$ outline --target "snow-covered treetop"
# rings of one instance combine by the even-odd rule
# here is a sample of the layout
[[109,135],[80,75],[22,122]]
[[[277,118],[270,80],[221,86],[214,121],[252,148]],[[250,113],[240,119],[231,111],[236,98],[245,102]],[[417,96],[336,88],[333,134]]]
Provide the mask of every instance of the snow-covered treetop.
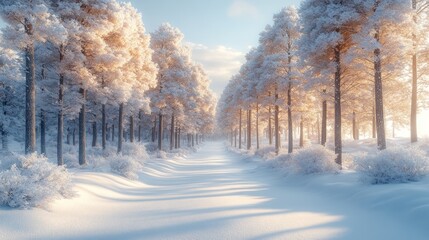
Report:
[[67,37],[67,32],[55,14],[54,14],[49,6],[51,1],[43,0],[34,0],[30,1],[26,0],[2,0],[0,4],[0,14],[3,20],[5,20],[9,25],[3,30],[4,38],[12,40],[9,42],[20,48],[24,48],[29,44],[33,42],[42,42],[49,41],[58,43],[66,41]]

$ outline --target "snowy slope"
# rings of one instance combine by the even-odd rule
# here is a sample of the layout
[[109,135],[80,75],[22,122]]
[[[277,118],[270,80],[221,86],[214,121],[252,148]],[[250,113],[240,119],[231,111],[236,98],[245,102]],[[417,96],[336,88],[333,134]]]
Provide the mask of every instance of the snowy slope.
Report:
[[[310,177],[284,176],[278,171],[248,160],[242,160],[241,156],[226,151],[222,143],[208,143],[199,152],[187,157],[167,160],[161,159],[153,159],[145,165],[145,172],[140,175],[139,181],[132,181],[112,174],[87,172],[77,170],[73,173],[74,189],[79,196],[73,199],[57,201],[48,209],[19,210],[0,207],[0,239],[427,239],[429,231],[424,225],[429,219],[427,212],[428,194],[420,189],[429,185],[427,180],[420,183],[385,186],[371,186],[359,184],[354,173],[329,176],[316,176]],[[416,217],[415,221],[408,221]]]

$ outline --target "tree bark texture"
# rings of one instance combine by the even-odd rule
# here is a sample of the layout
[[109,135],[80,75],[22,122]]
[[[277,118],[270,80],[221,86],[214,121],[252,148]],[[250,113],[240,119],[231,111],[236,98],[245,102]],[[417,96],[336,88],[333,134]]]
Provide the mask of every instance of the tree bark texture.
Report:
[[121,153],[122,152],[123,134],[123,119],[124,103],[121,103],[119,106],[118,124],[118,142],[117,153]]
[[79,115],[79,164],[82,165],[86,164],[86,103],[85,105],[86,97],[86,90],[82,88],[81,87],[80,92],[81,94],[84,102],[81,107],[81,109]]
[[[35,62],[34,47],[34,43],[29,43],[25,50],[26,77],[26,97],[25,120],[25,153],[28,154],[34,153],[36,150],[36,90],[35,85],[36,81],[35,72]],[[33,26],[26,17],[25,22],[25,31],[27,35],[31,37],[33,34]]]
[[340,46],[336,46],[335,49],[335,61],[336,65],[335,78],[335,87],[334,85],[335,91],[335,124],[334,128],[335,142],[335,154],[337,154],[336,161],[338,165],[342,166],[342,134],[341,111],[341,57]]
[[102,104],[102,149],[105,150],[106,148],[107,131],[106,117],[105,104]]
[[130,142],[133,143],[134,141],[134,119],[132,115],[129,117],[130,125]]
[[174,133],[175,117],[173,113],[171,117],[170,132],[170,151],[173,150],[175,141]]
[[247,149],[249,150],[251,147],[251,138],[252,140],[251,135],[251,117],[252,113],[250,109],[248,111],[247,117],[248,115],[247,122]]
[[162,150],[163,129],[163,116],[160,112],[158,119],[159,120],[158,127],[158,150]]
[[275,104],[274,122],[274,127],[275,147],[276,155],[278,155],[279,154],[280,146],[279,126],[279,107],[277,103],[278,99],[278,95],[276,92],[275,97],[276,106]]
[[40,134],[41,154],[47,155],[46,154],[46,114],[44,110],[42,109],[41,108],[40,117]]
[[92,147],[96,147],[97,145],[97,124],[95,120],[92,124]]

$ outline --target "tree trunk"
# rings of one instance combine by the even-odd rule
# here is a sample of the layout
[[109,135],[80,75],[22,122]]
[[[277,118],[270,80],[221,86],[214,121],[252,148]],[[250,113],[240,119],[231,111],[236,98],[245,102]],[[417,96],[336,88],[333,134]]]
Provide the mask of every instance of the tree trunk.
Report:
[[152,142],[155,142],[156,140],[156,119],[157,121],[156,116],[153,122],[152,133]]
[[176,126],[175,135],[175,149],[178,149],[179,147],[179,131],[177,127]]
[[[375,85],[376,117],[377,139],[378,150],[382,150],[386,149],[385,129],[384,122],[383,99],[382,83],[381,66],[381,50],[378,48],[374,50],[374,72],[375,70],[374,77]],[[379,30],[380,29],[376,28],[375,38],[378,43],[379,41]]]
[[70,130],[68,127],[67,130],[66,144],[69,145],[71,144],[71,140],[69,139],[71,139],[71,135]]
[[274,123],[275,127],[274,125],[275,144],[275,148],[276,154],[277,156],[279,154],[280,146],[279,125],[279,107],[277,103],[278,99],[278,96],[277,89],[275,95],[275,99],[276,105],[275,103]]
[[105,108],[105,104],[102,104],[102,135],[102,149],[105,150],[106,148],[107,131],[106,114]]
[[116,125],[112,124],[112,130],[111,135],[112,133],[111,141],[114,142],[115,130],[115,126]]
[[247,149],[249,150],[251,147],[251,111],[249,108],[248,112],[247,125]]
[[[36,80],[35,75],[35,65],[34,44],[29,42],[25,50],[26,76],[26,98],[25,127],[25,153],[28,154],[34,153],[36,150],[36,91],[35,84]],[[31,37],[33,34],[33,26],[26,17],[25,20],[25,31],[27,35]]]
[[160,112],[158,119],[159,119],[158,128],[158,150],[161,151],[162,149],[163,129],[163,117],[161,113]]
[[[292,112],[291,108],[292,102],[292,41],[290,37],[288,37],[288,88],[287,95],[288,101],[287,99],[288,109],[288,153],[292,153],[293,149],[293,145],[292,120]],[[302,121],[302,117],[301,115],[301,119]]]
[[338,44],[335,48],[335,61],[336,65],[335,78],[335,124],[334,128],[335,142],[335,154],[337,154],[336,161],[338,165],[342,166],[342,133],[341,126],[342,128],[341,117],[341,62],[341,56],[340,47]]
[[97,145],[97,124],[95,120],[92,124],[92,147],[96,147]]
[[[417,33],[413,32],[413,40],[414,52],[412,58],[412,87],[411,108],[410,125],[411,143],[416,142],[418,141],[417,130],[417,79],[417,67],[416,38],[416,34]],[[416,9],[417,7],[417,2],[416,0],[412,0],[412,7],[415,13],[416,15],[417,13]],[[414,25],[417,26],[417,21],[416,16],[413,16]]]
[[174,146],[174,132],[175,118],[173,113],[171,117],[170,132],[170,151],[173,150]]
[[72,138],[73,144],[74,147],[76,144],[76,130],[77,129],[73,128]]
[[412,86],[412,90],[411,117],[410,130],[411,132],[411,143],[416,142],[418,141],[417,132],[417,65],[417,57],[415,53],[412,60],[413,62],[412,68],[413,72]]
[[239,149],[241,149],[242,141],[242,111],[240,108],[239,113]]
[[236,149],[237,145],[237,129],[234,129],[234,146]]
[[142,141],[141,136],[141,132],[142,128],[141,124],[142,120],[142,113],[143,112],[139,111],[139,115],[138,128],[138,142],[141,142]]
[[300,137],[299,144],[301,148],[304,146],[304,129],[303,118],[301,115],[300,122]]
[[108,123],[106,123],[105,126],[106,136],[105,140],[108,141],[110,138],[110,132],[111,134],[110,129],[108,126]]
[[41,149],[41,154],[45,155],[46,157],[46,115],[44,110],[42,109],[41,108],[40,119],[40,125]]
[[259,138],[259,106],[260,105],[256,104],[256,137],[257,149],[261,148],[260,147]]
[[84,102],[81,107],[81,109],[79,115],[79,164],[82,165],[86,164],[86,115],[86,103],[85,105],[86,97],[86,90],[82,88],[81,87],[80,92],[81,94]]
[[[64,75],[62,72],[59,77],[59,88],[58,101],[59,107],[57,119],[57,162],[58,166],[60,166],[64,164],[63,155],[63,142],[64,120],[63,106],[64,84]],[[60,61],[61,63],[64,59],[64,51],[65,53],[64,45],[60,44]]]
[[4,128],[3,124],[0,124],[0,131],[2,138],[2,148],[5,152],[6,151],[9,149],[8,146],[8,136],[7,132]]
[[[322,105],[322,126],[321,141],[321,145],[325,146],[326,145],[327,135],[327,103],[326,99],[324,99]],[[324,91],[325,94],[326,92],[326,90],[322,90]]]
[[193,133],[191,137],[192,139],[192,146],[193,148],[195,144],[194,139],[194,135]]
[[122,152],[123,134],[123,119],[124,103],[122,103],[119,105],[118,126],[118,143],[117,152],[118,154]]
[[292,86],[290,81],[289,80],[288,87],[288,98],[287,102],[288,106],[288,153],[292,153],[293,151],[293,128],[291,104],[292,100],[291,95]]
[[134,141],[134,120],[133,116],[130,116],[129,120],[130,122],[130,142],[133,143]]
[[178,142],[177,140],[178,144],[178,148],[181,148],[181,128],[179,128],[178,131]]

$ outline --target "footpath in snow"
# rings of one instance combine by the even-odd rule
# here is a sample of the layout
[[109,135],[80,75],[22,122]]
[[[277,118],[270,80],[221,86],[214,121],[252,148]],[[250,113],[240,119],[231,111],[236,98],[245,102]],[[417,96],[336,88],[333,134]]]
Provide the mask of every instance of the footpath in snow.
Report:
[[138,181],[131,181],[109,173],[74,172],[73,179],[78,196],[72,199],[57,201],[48,209],[19,210],[7,208],[0,208],[0,239],[391,239],[428,239],[429,229],[421,227],[382,211],[377,211],[364,205],[333,197],[318,191],[312,191],[312,186],[302,186],[286,184],[286,179],[274,170],[249,162],[243,161],[241,156],[227,151],[221,142],[207,143],[198,152],[187,157],[172,160],[156,159],[147,163]]

